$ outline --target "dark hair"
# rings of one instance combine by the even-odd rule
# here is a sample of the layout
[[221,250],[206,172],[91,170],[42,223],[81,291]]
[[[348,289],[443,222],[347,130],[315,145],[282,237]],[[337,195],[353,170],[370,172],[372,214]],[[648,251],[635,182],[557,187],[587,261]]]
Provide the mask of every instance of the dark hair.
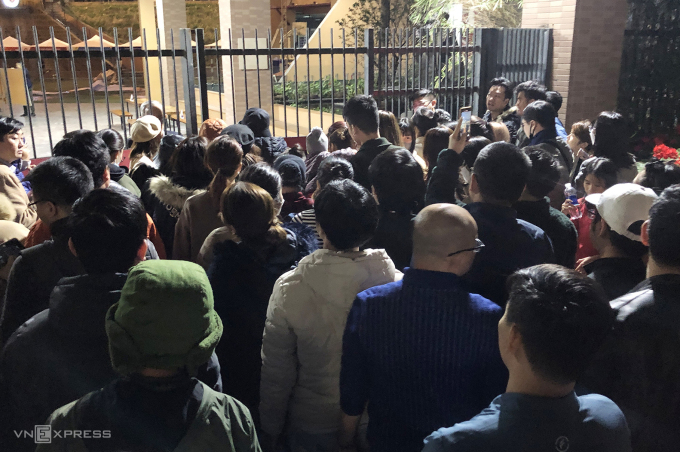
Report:
[[69,218],[71,238],[79,259],[88,273],[126,273],[133,264],[140,248],[147,235],[147,217],[144,207],[139,198],[124,190],[95,189],[75,203]]
[[92,176],[88,168],[80,161],[71,157],[52,157],[39,164],[26,176],[25,180],[31,183],[33,193],[35,200],[49,201],[58,206],[70,208],[76,200],[84,196],[94,189]]
[[427,132],[429,130],[438,126],[439,124],[439,115],[437,112],[430,109],[426,107],[418,107],[415,111],[411,119],[411,122],[413,126],[415,132],[415,126],[423,137]]
[[402,136],[408,135],[412,136],[414,135],[411,123],[410,122],[407,118],[401,118],[399,121],[399,126]]
[[274,200],[278,199],[282,184],[281,175],[267,163],[262,162],[249,166],[239,174],[238,181],[247,182],[255,184],[267,191]]
[[680,166],[672,162],[665,162],[658,160],[653,160],[645,164],[643,176],[639,182],[640,186],[651,188],[658,194],[672,185],[680,184]]
[[470,129],[469,133],[470,137],[482,137],[486,138],[492,142],[496,139],[493,132],[486,121],[478,117],[473,117],[470,122]]
[[517,96],[520,92],[524,92],[527,99],[534,100],[546,100],[546,87],[538,82],[532,81],[526,81],[521,83],[516,86],[514,91]]
[[581,188],[587,175],[592,174],[596,177],[604,182],[606,189],[614,185],[618,182],[618,169],[614,163],[609,159],[595,157],[597,158],[591,158],[585,161],[581,166],[579,174],[577,175],[576,182]]
[[387,111],[379,110],[379,128],[380,136],[385,138],[387,141],[396,146],[402,146],[401,134],[398,122],[394,114]]
[[680,267],[680,185],[675,185],[665,189],[651,207],[648,227],[649,243],[649,247],[650,253],[654,260],[660,264],[672,267]]
[[66,134],[55,146],[53,152],[53,156],[61,156],[72,157],[84,163],[91,172],[95,188],[101,187],[104,183],[104,175],[110,161],[110,157],[109,150],[105,142],[95,132],[84,130],[79,130]]
[[97,132],[98,136],[102,139],[108,148],[111,160],[113,160],[113,156],[117,154],[123,150],[125,146],[125,143],[123,138],[119,132],[113,129],[104,129]]
[[560,384],[566,384],[575,382],[585,369],[607,335],[613,322],[613,313],[601,289],[595,281],[570,269],[558,265],[545,264],[519,270],[508,278],[509,298],[506,307],[506,320],[517,327],[526,356],[532,370],[547,380]]
[[385,150],[374,159],[369,168],[369,177],[379,201],[380,210],[393,211],[400,215],[417,214],[423,206],[426,185],[423,176],[423,172],[421,167],[410,152],[404,149]]
[[412,103],[416,100],[423,97],[431,97],[434,99],[435,97],[434,93],[430,90],[426,88],[422,88],[415,92],[410,96],[410,102]]
[[555,132],[555,119],[556,115],[553,107],[549,102],[538,100],[527,105],[522,116],[522,120],[528,123],[533,120],[537,122],[542,128],[551,131]]
[[592,142],[590,134],[590,130],[591,124],[589,120],[584,120],[575,123],[572,125],[570,133],[574,135],[580,142],[584,142],[588,144],[586,151],[591,151],[592,147]]
[[164,136],[161,141],[158,154],[159,169],[161,173],[168,176],[172,174],[172,164],[171,159],[177,147],[184,139],[181,135],[170,134]]
[[499,86],[504,87],[504,93],[505,99],[511,99],[513,95],[512,85],[510,81],[504,77],[499,77],[491,80],[490,87]]
[[[648,247],[642,243],[619,234],[611,229],[610,225],[606,223],[606,227],[609,234],[609,240],[614,247],[626,255],[631,258],[640,259],[648,252]],[[629,231],[639,235],[643,221],[638,221],[629,226]],[[595,208],[595,217],[592,219],[591,228],[594,228],[596,224],[600,222],[602,218],[598,211]]]
[[377,228],[379,217],[376,201],[370,193],[362,186],[350,180],[346,179],[333,181],[324,187],[315,197],[314,209],[316,220],[332,245],[339,250],[348,250],[363,245],[371,239]]
[[463,157],[466,165],[469,169],[472,169],[477,158],[482,149],[492,143],[492,140],[484,137],[479,136],[470,138],[466,144],[462,152]]
[[238,237],[246,244],[263,241],[270,243],[278,243],[286,239],[286,231],[280,226],[277,218],[278,210],[272,197],[265,189],[253,183],[238,181],[226,190],[222,198],[222,214],[225,222],[233,227]]
[[206,187],[211,183],[213,176],[211,170],[207,168],[204,162],[208,140],[204,137],[192,137],[184,140],[178,145],[171,158],[170,162],[172,169],[172,179],[178,181],[188,188],[195,189],[202,189]]
[[503,142],[497,142],[484,147],[475,161],[473,171],[478,183],[480,193],[486,202],[503,201],[514,203],[519,199],[527,182],[531,168],[531,163],[527,155],[516,146],[512,144]]
[[612,160],[618,168],[627,167],[634,164],[634,159],[630,153],[629,132],[625,119],[619,113],[608,111],[601,112],[594,124],[595,133],[594,154],[597,157],[604,157]]
[[328,136],[329,144],[333,144],[335,146],[336,150],[340,150],[353,147],[354,142],[347,128],[338,128]]
[[560,172],[557,159],[551,154],[543,149],[539,146],[528,146],[522,149],[529,158],[531,162],[531,168],[526,185],[527,192],[532,196],[542,198],[548,195],[555,187],[559,181],[560,177]]
[[347,129],[347,123],[344,121],[335,121],[334,123],[329,126],[327,134],[330,138],[330,135],[334,132],[339,129]]
[[303,149],[301,145],[298,143],[294,143],[291,147],[287,149],[287,154],[294,155],[301,158],[306,158],[307,153],[305,149]]
[[550,103],[553,107],[556,113],[560,110],[563,103],[563,98],[561,94],[559,92],[555,91],[547,91],[546,94],[546,101]]
[[354,176],[354,171],[352,165],[345,159],[339,157],[335,157],[331,155],[323,160],[319,166],[317,173],[317,180],[321,189],[322,189],[332,181],[348,179],[352,180]]
[[252,165],[263,162],[263,159],[259,156],[252,153],[245,153],[242,159],[242,171]]
[[445,110],[441,109],[435,109],[435,116],[437,117],[438,123],[440,126],[448,123],[452,121],[452,117],[451,117],[450,113]]
[[211,142],[206,150],[204,160],[204,165],[215,175],[209,187],[209,191],[214,200],[217,202],[226,188],[229,180],[235,176],[238,169],[242,162],[244,153],[240,144],[233,138],[227,135],[222,135]]
[[299,157],[291,155],[281,155],[273,162],[273,168],[278,171],[281,176],[282,186],[287,187],[294,188],[298,191],[302,191],[306,185],[306,166],[303,160]]
[[423,155],[428,166],[428,171],[427,178],[429,178],[433,169],[436,165],[438,156],[441,151],[448,148],[449,137],[453,132],[452,130],[446,127],[441,127],[441,126],[429,130],[425,135],[423,146]]
[[4,141],[6,135],[15,133],[22,129],[24,125],[23,123],[11,117],[0,116],[0,141]]
[[374,97],[367,95],[359,95],[353,97],[347,101],[343,109],[343,117],[348,124],[358,128],[363,132],[368,134],[378,132],[379,128],[379,120],[378,107]]

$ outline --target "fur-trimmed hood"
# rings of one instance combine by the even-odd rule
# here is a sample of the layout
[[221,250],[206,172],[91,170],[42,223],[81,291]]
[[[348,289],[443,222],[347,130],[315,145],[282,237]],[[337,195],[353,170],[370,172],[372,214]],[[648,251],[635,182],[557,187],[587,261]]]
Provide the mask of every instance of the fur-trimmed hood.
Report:
[[188,198],[194,195],[202,193],[206,191],[205,189],[190,189],[174,183],[172,181],[169,177],[163,175],[154,177],[149,180],[149,191],[162,203],[168,206],[173,207],[179,210],[183,208],[184,204]]

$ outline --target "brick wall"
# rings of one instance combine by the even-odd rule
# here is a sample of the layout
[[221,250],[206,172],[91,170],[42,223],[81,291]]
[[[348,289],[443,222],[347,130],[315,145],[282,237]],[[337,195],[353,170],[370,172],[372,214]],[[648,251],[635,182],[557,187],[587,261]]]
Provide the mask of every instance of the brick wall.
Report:
[[522,28],[540,28],[549,27],[554,29],[553,68],[552,88],[563,95],[564,103],[560,113],[560,117],[568,129],[573,123],[583,119],[593,119],[600,111],[615,109],[617,96],[623,36],[628,9],[627,0],[524,0]]

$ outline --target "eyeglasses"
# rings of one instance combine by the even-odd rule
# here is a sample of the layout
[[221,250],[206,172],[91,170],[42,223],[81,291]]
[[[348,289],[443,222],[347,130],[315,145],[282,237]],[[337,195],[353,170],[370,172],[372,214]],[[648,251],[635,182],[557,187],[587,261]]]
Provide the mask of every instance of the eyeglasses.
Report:
[[477,253],[483,248],[485,247],[484,243],[480,240],[479,239],[475,239],[475,243],[476,243],[475,247],[461,250],[448,254],[447,257],[450,257],[460,253],[472,251],[472,252]]
[[36,206],[38,204],[42,202],[53,202],[49,200],[37,200],[39,201],[35,201],[28,203],[28,207]]

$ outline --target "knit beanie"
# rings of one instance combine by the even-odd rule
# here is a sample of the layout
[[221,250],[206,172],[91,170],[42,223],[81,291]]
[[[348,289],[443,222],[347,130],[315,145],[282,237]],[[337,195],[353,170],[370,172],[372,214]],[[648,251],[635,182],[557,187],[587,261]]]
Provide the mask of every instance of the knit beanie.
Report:
[[284,154],[276,158],[273,165],[274,169],[278,171],[282,179],[282,185],[286,187],[300,187],[300,191],[306,186],[306,166],[304,160],[297,156],[289,154]]
[[270,117],[267,111],[261,108],[250,108],[245,113],[243,119],[238,123],[248,126],[253,132],[256,137],[270,137],[271,135],[270,130],[269,132]]
[[243,150],[246,154],[251,148],[254,142],[254,134],[252,130],[248,127],[244,125],[240,124],[234,124],[226,127],[222,130],[221,135],[226,135],[231,137],[239,143]]
[[203,122],[199,130],[198,136],[204,137],[210,142],[220,136],[222,130],[227,127],[227,123],[223,120],[218,118],[209,118]]
[[138,372],[144,368],[175,370],[185,368],[191,376],[195,376],[200,366],[209,360],[221,337],[223,329],[221,320],[215,311],[211,286],[203,268],[196,264],[184,261],[150,260],[141,263],[132,268],[122,290],[120,300],[108,309],[105,325],[109,341],[109,350],[113,368],[122,375]]
[[147,115],[139,118],[132,124],[130,131],[130,135],[133,142],[138,143],[147,142],[157,137],[161,132],[161,122],[155,116]]
[[328,139],[326,135],[321,128],[317,127],[313,127],[311,131],[306,138],[306,147],[308,154],[310,157],[321,153],[322,152],[328,151]]

